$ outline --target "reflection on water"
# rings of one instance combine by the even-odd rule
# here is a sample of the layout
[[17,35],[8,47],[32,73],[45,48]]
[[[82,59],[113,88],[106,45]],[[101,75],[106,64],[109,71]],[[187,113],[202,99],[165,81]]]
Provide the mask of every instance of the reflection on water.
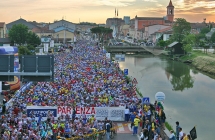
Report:
[[[166,67],[165,67],[167,78],[168,76],[168,80],[169,78],[171,83],[173,87],[174,88],[171,90],[182,91],[185,89],[192,88],[193,86],[194,80],[192,76],[190,74],[190,70],[189,66],[185,65],[185,64],[173,61],[169,61]],[[171,75],[171,79],[170,77]]]
[[149,56],[143,58],[135,57],[130,57],[126,56],[126,62],[120,62],[120,69],[128,69],[129,76],[134,77],[138,80],[138,87],[140,91],[144,97],[150,97],[151,101],[154,102],[154,97],[156,92],[161,91],[165,93],[166,97],[164,107],[164,109],[167,115],[167,120],[175,129],[175,122],[178,121],[180,122],[180,126],[183,128],[183,132],[188,133],[193,127],[193,126],[197,125],[197,134],[199,140],[210,139],[214,139],[213,132],[215,128],[214,117],[215,119],[214,105],[215,107],[215,80],[197,71],[182,63],[171,61],[164,58]]

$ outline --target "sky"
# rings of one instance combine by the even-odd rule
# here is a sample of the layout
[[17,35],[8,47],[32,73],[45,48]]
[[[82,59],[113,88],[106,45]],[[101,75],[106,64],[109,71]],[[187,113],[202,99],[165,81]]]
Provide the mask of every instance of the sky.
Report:
[[[76,23],[81,22],[86,22],[105,23],[107,18],[115,17],[115,8],[119,9],[118,10],[118,17],[122,18],[125,16],[129,16],[133,19],[136,15],[139,17],[161,17],[166,16],[166,7],[169,3],[169,0],[0,0],[0,22],[4,22],[8,23],[16,20],[20,18],[20,17],[28,21],[47,22],[52,22],[55,20],[60,20],[63,18],[66,20]],[[215,22],[215,0],[172,0],[172,2],[175,7],[175,18],[184,18],[190,22],[202,22],[205,17],[207,22],[211,21]]]

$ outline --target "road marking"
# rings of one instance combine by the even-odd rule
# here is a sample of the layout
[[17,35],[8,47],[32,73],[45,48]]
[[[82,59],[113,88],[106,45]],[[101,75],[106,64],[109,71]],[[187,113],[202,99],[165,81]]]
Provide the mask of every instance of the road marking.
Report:
[[123,127],[122,123],[118,123],[117,122],[118,128],[119,126],[118,131],[124,131],[124,125]]
[[133,131],[131,127],[131,123],[128,123],[128,127],[130,131]]

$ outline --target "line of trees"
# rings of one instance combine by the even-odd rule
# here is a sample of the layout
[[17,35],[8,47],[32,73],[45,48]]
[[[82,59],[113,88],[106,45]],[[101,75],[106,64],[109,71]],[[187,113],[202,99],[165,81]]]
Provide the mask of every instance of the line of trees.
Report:
[[40,40],[39,36],[37,36],[34,32],[30,31],[29,31],[28,27],[22,24],[15,24],[17,25],[13,25],[11,29],[9,31],[9,37],[13,44],[16,45],[14,44],[18,45],[19,53],[19,55],[30,55],[34,54],[35,50],[35,46],[36,47],[41,44],[41,40]]
[[105,36],[107,39],[107,35],[111,34],[113,31],[112,29],[103,27],[93,27],[95,28],[91,28],[91,31],[92,33],[97,35],[100,43],[101,41],[103,43]]
[[189,22],[182,18],[177,18],[172,27],[173,34],[172,35],[167,41],[159,40],[158,45],[162,47],[164,47],[171,43],[175,41],[179,42],[183,44],[183,49],[188,53],[192,51],[193,47],[203,47],[205,51],[204,51],[206,54],[209,48],[211,44],[215,50],[215,44],[214,46],[215,40],[215,31],[212,35],[211,38],[207,38],[206,35],[211,30],[212,26],[211,24],[201,29],[200,33],[197,34],[191,33],[191,26]]

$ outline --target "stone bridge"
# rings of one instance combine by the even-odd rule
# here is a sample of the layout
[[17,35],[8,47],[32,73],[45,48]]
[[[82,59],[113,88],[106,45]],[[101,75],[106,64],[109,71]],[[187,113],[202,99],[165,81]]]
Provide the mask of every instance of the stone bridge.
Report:
[[108,52],[113,53],[150,53],[154,55],[159,55],[165,52],[165,51],[160,49],[156,49],[156,47],[152,46],[107,46],[106,49]]

